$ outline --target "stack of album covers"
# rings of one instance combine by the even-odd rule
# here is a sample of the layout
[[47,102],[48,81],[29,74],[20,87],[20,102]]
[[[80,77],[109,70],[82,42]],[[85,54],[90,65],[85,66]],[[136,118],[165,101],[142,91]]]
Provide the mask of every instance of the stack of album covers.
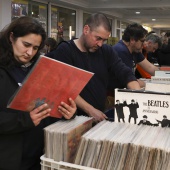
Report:
[[81,116],[77,116],[73,119],[69,120],[61,120],[44,128],[45,140],[45,157],[48,158],[54,159],[54,161],[62,161],[66,162],[73,163],[77,149],[79,145],[80,140],[82,135],[89,130],[92,126],[93,118],[89,117]]
[[96,125],[83,135],[76,156],[74,164],[76,164],[103,170],[165,170],[169,170],[170,168],[170,128],[168,127],[163,128],[161,127],[148,126],[142,124],[140,125],[125,123],[110,122],[104,120]]

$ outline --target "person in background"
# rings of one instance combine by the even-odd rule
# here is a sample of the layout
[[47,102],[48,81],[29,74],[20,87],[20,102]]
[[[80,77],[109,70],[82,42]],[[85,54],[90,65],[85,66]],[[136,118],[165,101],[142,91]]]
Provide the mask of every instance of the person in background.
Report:
[[161,41],[162,39],[162,44],[164,44],[164,39],[166,32],[164,32],[164,31],[160,33]]
[[[155,74],[155,70],[158,70],[158,68],[151,63],[145,58],[141,52],[143,45],[145,41],[145,38],[147,34],[147,32],[140,24],[134,23],[133,24],[129,24],[124,31],[124,33],[121,40],[116,44],[113,47],[112,45],[112,49],[116,51],[118,55],[126,65],[127,66],[130,68],[134,75],[135,75],[136,64],[138,64],[143,68],[150,74],[153,75]],[[125,86],[118,81],[114,80],[118,78],[116,78],[111,75],[110,76],[108,91],[111,93],[113,93],[114,89],[117,88],[125,88]],[[139,85],[140,83],[141,88],[145,86],[145,84],[143,81],[139,80],[138,79]]]
[[160,49],[157,54],[158,58],[158,62],[159,66],[170,66],[170,32],[166,32],[168,33],[165,33],[165,38],[164,36],[165,41]]
[[[43,128],[51,123],[52,123],[58,120],[50,117],[49,117],[51,109],[49,107],[47,103],[33,109],[29,112],[7,108],[8,103],[12,96],[15,95],[15,91],[19,88],[19,86],[30,71],[33,66],[36,62],[39,56],[40,51],[43,47],[46,36],[46,33],[41,25],[37,20],[30,17],[21,17],[11,22],[7,27],[1,31],[0,38],[0,170],[41,170],[40,162],[40,158],[44,153],[44,133]],[[74,101],[70,98],[70,106],[62,102],[58,109],[65,119],[69,119],[73,116],[76,111],[76,105]]]
[[162,43],[163,48],[164,46],[168,45],[168,42],[170,38],[170,31],[165,32],[165,33],[164,37],[163,35],[164,39]]
[[80,68],[94,73],[94,75],[87,85],[85,87],[80,94],[76,99],[77,109],[77,115],[84,115],[94,117],[95,121],[102,121],[108,117],[103,113],[105,109],[106,94],[108,82],[109,73],[116,75],[117,79],[123,83],[127,88],[134,89],[141,89],[135,77],[132,73],[131,69],[126,66],[117,55],[115,51],[108,45],[103,43],[108,39],[111,32],[111,27],[108,18],[104,14],[100,13],[95,13],[90,16],[86,21],[83,30],[82,34],[80,38],[61,43],[56,50],[46,55],[47,56]]
[[56,40],[54,38],[50,37],[48,37],[45,41],[45,45],[43,49],[43,52],[46,54],[56,49],[58,44]]
[[[160,48],[161,48],[162,42],[161,44],[161,39],[160,37],[156,35],[151,33],[152,34],[147,35],[147,36],[144,42],[142,50],[142,53],[147,60],[148,58],[148,53],[153,53]],[[151,76],[147,71],[147,66],[149,66],[142,63],[138,63],[140,64],[137,64],[136,71],[135,73],[137,78],[145,78],[150,79],[151,77]]]
[[[147,55],[147,60],[152,63],[154,64],[158,64],[157,59],[157,52],[159,49],[159,48],[153,52],[148,52]],[[162,40],[160,36],[154,31],[149,31],[151,32],[147,32],[149,33],[145,36],[147,37],[151,34],[156,35],[160,37],[161,44],[162,44]]]

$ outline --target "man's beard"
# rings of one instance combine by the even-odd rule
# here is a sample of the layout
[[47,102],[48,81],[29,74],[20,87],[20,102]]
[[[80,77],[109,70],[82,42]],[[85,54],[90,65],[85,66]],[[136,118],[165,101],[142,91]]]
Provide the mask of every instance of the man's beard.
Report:
[[97,51],[99,47],[97,45],[95,49],[95,47],[90,47],[86,41],[84,44],[84,48],[85,48],[87,52],[93,52]]
[[141,51],[141,49],[135,49],[136,54],[137,53],[140,53]]

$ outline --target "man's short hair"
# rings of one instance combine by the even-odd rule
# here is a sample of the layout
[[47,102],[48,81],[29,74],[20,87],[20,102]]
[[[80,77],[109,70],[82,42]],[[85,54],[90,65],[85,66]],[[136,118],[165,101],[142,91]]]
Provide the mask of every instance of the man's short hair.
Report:
[[142,27],[142,25],[135,23],[131,24],[129,24],[124,31],[122,38],[124,41],[129,42],[131,41],[129,40],[133,38],[136,42],[137,41],[145,37],[147,33],[147,30]]
[[162,44],[161,39],[158,35],[150,34],[146,37],[145,41],[152,41],[154,43],[158,43],[158,48],[160,48]]
[[88,17],[84,25],[88,25],[89,26],[91,30],[93,30],[100,26],[103,26],[104,27],[106,31],[111,32],[111,27],[110,23],[108,19],[104,14],[100,13],[96,13],[92,14],[89,18]]

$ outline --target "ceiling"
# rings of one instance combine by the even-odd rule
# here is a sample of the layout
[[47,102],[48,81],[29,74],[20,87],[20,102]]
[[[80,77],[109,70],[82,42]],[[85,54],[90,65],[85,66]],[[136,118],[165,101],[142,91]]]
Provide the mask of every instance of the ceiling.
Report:
[[[113,16],[117,18],[122,18],[120,19],[126,22],[127,21],[136,22],[149,27],[157,29],[166,30],[170,30],[170,0],[49,0],[50,2],[55,3],[61,5],[66,5],[70,7],[74,7],[82,9],[87,12],[101,12],[106,14],[109,16]],[[140,14],[135,14],[136,10],[140,12]],[[152,19],[157,19],[153,22]]]

